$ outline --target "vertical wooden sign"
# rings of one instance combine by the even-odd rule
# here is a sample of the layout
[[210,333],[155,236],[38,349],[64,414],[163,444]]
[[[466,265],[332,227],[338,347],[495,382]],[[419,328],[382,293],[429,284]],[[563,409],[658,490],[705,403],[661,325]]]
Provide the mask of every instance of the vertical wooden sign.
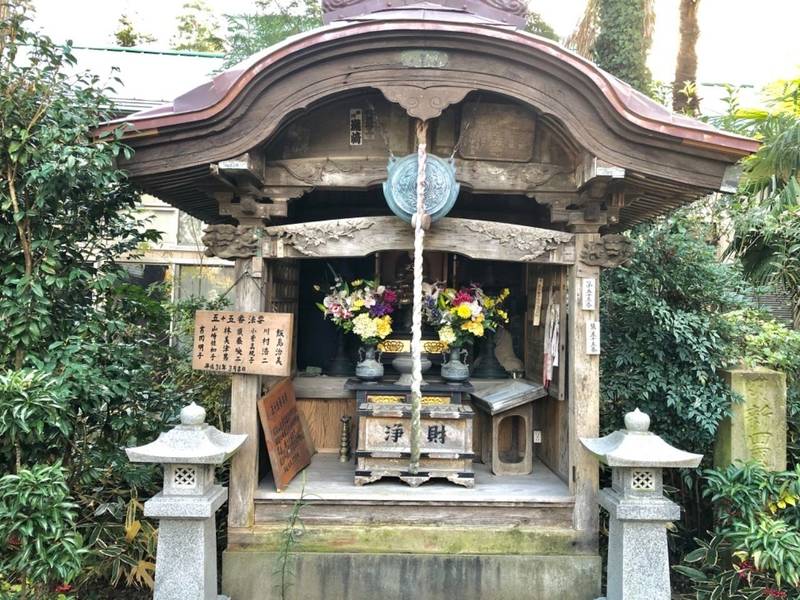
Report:
[[287,378],[273,388],[258,401],[257,406],[266,441],[269,458],[277,491],[283,491],[296,474],[311,463],[310,445],[306,439],[298,411],[295,395],[291,379]]
[[596,306],[596,299],[597,293],[596,284],[597,280],[594,278],[583,278],[581,281],[581,306],[583,310],[595,310]]
[[586,354],[591,355],[600,355],[600,321],[586,321]]
[[544,277],[538,277],[537,279],[535,297],[535,301],[533,313],[533,326],[538,327],[541,323],[541,318],[543,295]]

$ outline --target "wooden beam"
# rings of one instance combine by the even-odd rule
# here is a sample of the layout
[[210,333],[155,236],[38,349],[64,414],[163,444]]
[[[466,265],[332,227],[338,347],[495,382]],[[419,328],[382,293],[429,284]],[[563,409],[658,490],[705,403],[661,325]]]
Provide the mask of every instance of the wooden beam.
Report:
[[231,159],[219,161],[218,166],[219,173],[228,179],[236,182],[240,185],[246,185],[259,186],[263,185],[264,161],[263,153],[259,152],[249,152]]
[[[381,158],[320,158],[290,159],[267,162],[265,166],[265,178],[269,186],[284,186],[300,188],[314,187],[322,189],[365,189],[381,184],[387,177],[387,159]],[[522,194],[528,191],[540,190],[547,192],[576,192],[574,174],[568,166],[539,163],[527,163],[492,161],[479,161],[456,159],[456,179],[475,193]]]
[[595,156],[585,155],[583,159],[575,170],[575,184],[578,189],[583,189],[598,181],[603,181],[608,183],[614,180],[624,180],[626,173],[625,169],[609,163],[600,159]]
[[[261,390],[261,377],[256,375],[233,375],[231,387],[231,432],[237,434],[247,434],[247,439],[231,462],[229,490],[228,515],[229,527],[251,527],[254,523],[254,494],[257,487],[259,434],[257,403]],[[235,262],[235,285],[236,311],[261,311],[263,304],[260,282],[262,278],[262,262],[266,268],[267,263],[259,258],[238,258]]]
[[[363,256],[382,250],[413,250],[413,229],[397,217],[358,217],[353,218],[268,227],[264,229],[263,257],[280,258],[310,258]],[[570,264],[575,262],[574,236],[570,233],[504,223],[447,217],[433,224],[425,239],[425,250],[456,252],[475,259],[498,260],[533,263]]]
[[[597,462],[579,443],[579,438],[599,436],[599,355],[587,353],[587,332],[591,323],[599,321],[599,302],[595,298],[594,309],[585,311],[582,302],[582,280],[589,277],[595,280],[594,290],[599,291],[600,268],[577,261],[568,270],[568,353],[569,376],[568,383],[570,487],[574,494],[576,502],[573,517],[574,528],[582,531],[590,538],[596,540],[599,510],[597,500],[599,484],[599,470]],[[579,257],[583,249],[599,240],[596,225],[586,224],[574,228],[583,232],[575,234],[576,251]]]

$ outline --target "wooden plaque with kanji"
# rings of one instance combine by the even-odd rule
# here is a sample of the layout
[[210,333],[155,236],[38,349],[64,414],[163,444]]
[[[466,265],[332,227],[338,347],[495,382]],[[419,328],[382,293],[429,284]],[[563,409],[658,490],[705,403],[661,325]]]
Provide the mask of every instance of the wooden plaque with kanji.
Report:
[[275,485],[278,492],[283,491],[298,472],[311,463],[311,450],[301,422],[291,379],[287,378],[273,388],[257,402],[257,406],[266,442]]
[[282,376],[291,375],[293,332],[293,313],[283,313],[217,311],[196,311],[192,365],[194,369],[225,373]]

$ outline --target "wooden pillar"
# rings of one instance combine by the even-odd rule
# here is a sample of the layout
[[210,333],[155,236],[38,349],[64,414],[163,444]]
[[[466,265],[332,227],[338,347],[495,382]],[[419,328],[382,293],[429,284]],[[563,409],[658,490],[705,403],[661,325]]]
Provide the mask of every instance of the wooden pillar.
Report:
[[[254,493],[258,483],[258,454],[259,434],[257,404],[261,391],[261,377],[257,375],[233,375],[231,391],[231,433],[248,435],[247,440],[231,461],[228,509],[228,523],[231,528],[252,526],[254,521]],[[235,310],[240,311],[261,311],[263,306],[262,285],[262,265],[267,262],[259,258],[237,258],[235,262]]]
[[[574,226],[576,250],[576,263],[568,268],[568,369],[569,451],[570,487],[575,497],[573,528],[586,532],[588,540],[592,540],[596,543],[598,527],[598,506],[597,499],[599,483],[598,465],[596,459],[578,442],[581,437],[598,437],[599,431],[599,356],[587,353],[587,330],[591,321],[599,321],[599,266],[591,266],[581,262],[582,251],[586,246],[600,240],[596,225]],[[583,278],[594,278],[596,286],[595,310],[582,309],[581,287]]]

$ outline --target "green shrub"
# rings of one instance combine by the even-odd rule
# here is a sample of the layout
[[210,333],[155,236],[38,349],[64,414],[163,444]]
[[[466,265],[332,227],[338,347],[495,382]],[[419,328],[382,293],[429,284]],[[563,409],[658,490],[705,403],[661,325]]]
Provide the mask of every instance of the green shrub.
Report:
[[[130,464],[123,448],[149,442],[176,420],[180,406],[200,397],[221,406],[225,387],[227,378],[193,378],[186,350],[171,343],[173,312],[166,289],[134,287],[118,258],[135,256],[137,249],[158,237],[136,218],[135,209],[139,194],[116,164],[119,156],[130,156],[117,131],[95,138],[98,125],[113,116],[100,77],[78,70],[70,43],[60,45],[28,28],[30,2],[10,0],[0,10],[0,190],[0,318],[4,335],[0,336],[0,472],[14,474],[3,480],[6,502],[15,500],[14,490],[33,476],[52,479],[36,492],[42,507],[51,506],[55,526],[80,531],[86,541],[82,551],[40,570],[36,562],[0,570],[6,587],[37,585],[42,592],[70,577],[80,585],[108,588],[118,583],[151,586],[155,531],[153,525],[139,518],[139,497],[149,497],[161,487],[158,467]],[[36,521],[33,529],[21,529],[27,546],[46,558],[61,550],[54,547],[51,531]],[[21,511],[1,516],[7,531],[33,527]],[[24,556],[0,546],[3,561]],[[61,460],[58,472],[40,470]],[[34,497],[17,494],[19,502]]]
[[707,486],[703,494],[715,504],[716,524],[710,541],[696,540],[699,547],[684,558],[685,564],[674,568],[693,581],[698,599],[745,600],[770,597],[781,598],[797,598],[800,591],[800,469],[778,473],[767,471],[757,463],[738,464],[722,469],[705,471],[705,479]]
[[70,497],[65,478],[65,472],[60,464],[48,465],[34,465],[30,468],[0,478],[0,542],[6,547],[0,555],[0,571],[5,577],[16,579],[21,583],[20,597],[46,597],[52,582],[68,583],[77,576],[81,566],[81,556],[84,552],[82,539],[76,529],[77,506]]
[[621,427],[623,415],[638,406],[653,419],[652,428],[678,447],[694,452],[707,453],[712,443],[719,423],[729,412],[733,396],[717,372],[730,364],[735,329],[723,314],[742,305],[740,276],[734,267],[717,262],[714,247],[706,242],[704,229],[686,217],[685,213],[636,232],[633,236],[635,253],[629,265],[604,272],[602,280],[602,309],[603,353],[601,357],[601,426],[605,433]]

